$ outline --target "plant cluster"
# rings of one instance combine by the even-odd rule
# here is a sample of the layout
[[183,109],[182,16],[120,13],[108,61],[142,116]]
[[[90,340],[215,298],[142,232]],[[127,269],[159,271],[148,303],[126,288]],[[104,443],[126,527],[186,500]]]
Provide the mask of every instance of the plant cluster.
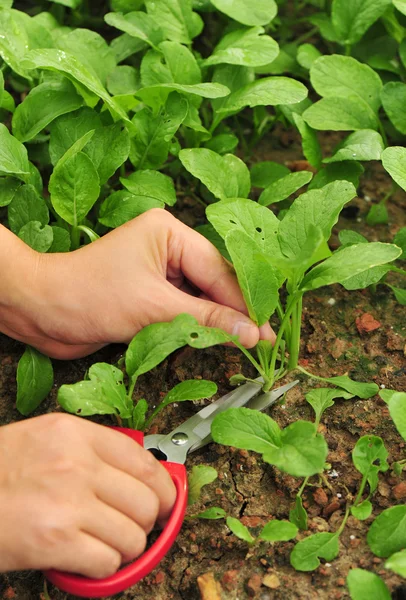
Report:
[[[332,253],[328,241],[342,209],[354,198],[361,183],[377,160],[392,180],[392,189],[371,206],[366,220],[371,226],[388,223],[388,203],[398,188],[406,189],[406,3],[402,0],[157,0],[111,0],[93,6],[85,0],[27,1],[24,9],[13,8],[13,0],[0,0],[0,207],[2,222],[37,252],[70,252],[152,208],[176,205],[178,195],[188,195],[206,206],[207,223],[197,228],[233,263],[251,318],[260,326],[273,317],[278,331],[276,345],[260,342],[253,354],[244,349],[235,338],[219,330],[201,327],[190,315],[180,315],[171,323],[153,324],[137,334],[127,350],[123,365],[93,364],[83,382],[62,386],[57,395],[62,408],[79,415],[110,414],[125,426],[146,429],[159,411],[170,403],[211,397],[218,390],[212,381],[185,381],[174,387],[150,414],[143,398],[134,405],[133,396],[138,377],[155,367],[174,351],[187,345],[198,349],[233,341],[256,368],[266,391],[295,368],[310,376],[299,364],[303,295],[336,282],[351,290],[385,284],[400,304],[405,305],[406,228],[400,229],[390,243],[371,241],[352,230],[340,231],[341,246]],[[329,447],[318,429],[324,411],[338,398],[370,398],[378,392],[378,386],[341,377],[315,378],[334,387],[315,389],[305,397],[315,410],[315,422],[297,421],[282,429],[271,417],[246,409],[233,409],[218,416],[213,426],[213,438],[219,443],[257,451],[266,463],[303,480],[288,522],[269,522],[258,538],[273,542],[291,539],[308,525],[301,497],[310,477],[323,476]],[[372,513],[370,498],[377,486],[378,472],[389,468],[383,439],[365,435],[354,446],[353,463],[363,478],[355,498],[348,497],[348,509],[338,532],[316,534],[297,542],[290,559],[296,570],[315,570],[320,559],[331,560],[338,554],[338,540],[349,514],[363,520]],[[406,518],[402,504],[384,511],[372,524],[367,540],[374,554],[387,558],[386,567],[405,576]],[[36,409],[54,384],[51,360],[28,347],[17,368],[17,408],[26,416]],[[294,172],[282,163],[253,161],[253,151],[260,139],[282,128],[294,129],[301,140],[306,169]],[[358,600],[367,586],[371,597],[390,597],[384,583],[373,574],[354,569],[347,580],[352,598]],[[405,393],[381,392],[401,436],[405,439],[406,405]],[[321,147],[317,131],[335,132],[339,144],[326,156]],[[232,517],[226,518],[231,530],[251,544],[255,539]],[[214,507],[201,518],[227,517]],[[405,461],[391,465],[396,474],[402,473]],[[394,531],[387,544],[385,530]],[[231,383],[245,381],[241,373]]]

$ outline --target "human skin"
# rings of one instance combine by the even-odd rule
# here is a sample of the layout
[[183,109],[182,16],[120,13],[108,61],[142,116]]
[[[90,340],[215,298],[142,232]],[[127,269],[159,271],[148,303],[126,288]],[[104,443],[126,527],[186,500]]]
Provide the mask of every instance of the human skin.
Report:
[[[245,304],[232,268],[208,241],[163,210],[154,209],[89,245],[67,254],[40,254],[32,250],[7,229],[0,225],[0,247],[7,250],[0,254],[0,331],[57,359],[72,359],[90,354],[109,343],[130,341],[139,330],[152,323],[169,321],[181,313],[190,313],[203,325],[217,327],[238,336],[243,346],[252,347],[261,339],[275,340],[269,324],[259,329],[248,317]],[[166,471],[152,455],[121,434],[84,420],[64,414],[52,414],[0,428],[0,511],[4,518],[0,532],[0,571],[55,568],[97,578],[112,575],[122,563],[138,557],[145,550],[146,537],[156,521],[165,523],[175,502],[175,488]]]

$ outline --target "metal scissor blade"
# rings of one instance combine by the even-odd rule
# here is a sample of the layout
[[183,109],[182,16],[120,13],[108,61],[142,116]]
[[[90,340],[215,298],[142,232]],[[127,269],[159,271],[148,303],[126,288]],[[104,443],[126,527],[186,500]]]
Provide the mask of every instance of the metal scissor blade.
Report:
[[252,398],[246,405],[246,407],[252,409],[257,410],[261,412],[265,410],[271,406],[281,397],[288,391],[294,387],[299,383],[299,379],[294,381],[279,388],[275,390],[270,392],[266,392]]
[[[256,395],[261,392],[261,384],[263,380],[259,377],[258,384],[249,382],[232,391],[226,395],[204,408],[166,436],[161,436],[157,444],[158,448],[171,462],[184,463],[189,451],[196,446],[201,447],[206,444],[202,442],[210,433],[211,429],[211,425],[216,415],[231,407],[240,407],[245,405]],[[153,441],[148,439],[153,436],[146,436],[144,443],[144,447],[150,449],[155,445],[156,437]],[[153,445],[149,444],[150,440]]]

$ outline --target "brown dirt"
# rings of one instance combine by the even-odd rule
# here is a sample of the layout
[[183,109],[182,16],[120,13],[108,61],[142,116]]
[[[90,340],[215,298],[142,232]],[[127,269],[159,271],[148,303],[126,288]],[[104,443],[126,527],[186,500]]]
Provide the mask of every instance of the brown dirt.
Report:
[[[329,565],[322,565],[314,573],[298,573],[288,564],[293,541],[271,545],[263,543],[251,548],[230,534],[223,521],[206,522],[193,519],[186,521],[175,545],[158,569],[137,586],[115,597],[125,600],[193,600],[298,599],[347,600],[349,596],[344,582],[350,568],[362,567],[382,575],[397,600],[406,597],[406,591],[400,578],[383,569],[383,561],[373,556],[366,543],[366,532],[374,517],[386,507],[402,502],[402,479],[390,471],[381,475],[378,489],[373,498],[373,517],[363,523],[351,517],[340,541],[340,556]],[[406,363],[405,359],[406,323],[404,307],[397,304],[387,288],[379,286],[374,294],[371,290],[348,292],[339,286],[319,290],[305,297],[301,362],[308,370],[320,375],[329,376],[346,373],[356,379],[374,381],[383,387],[406,391]],[[314,478],[304,494],[311,532],[336,531],[343,516],[346,494],[355,494],[361,475],[352,467],[351,450],[361,434],[375,434],[383,437],[392,462],[405,457],[405,444],[397,433],[383,401],[377,396],[369,400],[338,400],[325,414],[320,425],[330,448],[329,460],[338,477],[327,476],[324,481]],[[255,454],[222,447],[213,444],[189,458],[188,469],[195,464],[211,464],[219,473],[218,481],[205,488],[199,503],[189,509],[190,516],[209,506],[222,506],[230,516],[240,517],[255,531],[272,517],[286,519],[301,481],[283,474],[264,463]],[[141,380],[136,392],[152,404],[178,381],[198,376],[217,381],[220,394],[228,390],[228,378],[236,372],[253,373],[235,349],[215,348],[205,351],[181,350]],[[332,247],[338,246],[337,233],[339,229],[353,228],[372,240],[391,240],[395,232],[405,224],[405,195],[399,191],[389,205],[390,225],[371,228],[366,226],[364,218],[370,204],[361,197],[368,195],[373,201],[381,198],[391,183],[380,167],[368,168],[363,178],[360,197],[343,214],[332,238]],[[0,423],[5,424],[22,418],[14,408],[16,366],[23,350],[22,345],[0,336]],[[60,385],[80,380],[91,363],[101,360],[116,362],[124,349],[120,347],[111,347],[88,359],[66,363],[55,362],[55,388],[37,413],[57,411],[56,392]],[[41,574],[25,572],[0,576],[0,598],[40,599],[44,581]],[[290,392],[287,398],[272,409],[272,415],[282,427],[298,419],[312,419],[312,412],[304,397],[312,382],[302,377],[301,385]],[[256,160],[277,160],[284,162],[302,158],[296,136],[285,136],[276,141],[261,144],[256,153]],[[157,420],[157,430],[166,432],[197,410],[192,403],[184,403],[177,408],[171,407]],[[180,203],[177,214],[190,225],[203,221],[203,209],[187,196]],[[365,313],[370,314],[381,325],[373,331],[360,333],[356,321]],[[73,596],[66,595],[49,585],[49,595],[52,600],[73,600]],[[326,137],[324,147],[337,140]]]

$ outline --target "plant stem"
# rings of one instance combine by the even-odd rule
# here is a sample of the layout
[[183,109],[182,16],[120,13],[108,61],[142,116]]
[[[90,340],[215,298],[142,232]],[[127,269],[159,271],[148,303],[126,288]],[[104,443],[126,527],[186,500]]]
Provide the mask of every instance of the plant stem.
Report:
[[161,410],[166,406],[168,405],[164,402],[161,402],[155,409],[151,415],[146,421],[144,426],[144,430],[147,430],[151,424],[154,419]]
[[317,33],[319,28],[317,27],[313,27],[312,29],[307,32],[296,38],[295,39],[295,44],[299,44],[305,42],[308,38],[312,37],[315,33]]
[[276,341],[273,349],[269,372],[270,373],[270,377],[268,385],[264,386],[264,391],[269,391],[272,387],[274,383],[275,379],[275,369],[278,352],[287,324],[289,320],[299,298],[297,294],[293,294],[290,299],[283,320],[279,329]]
[[354,502],[354,506],[357,506],[361,498],[364,491],[367,480],[367,475],[364,475],[362,479],[360,487],[357,495]]
[[348,504],[347,503],[345,515],[338,531],[336,532],[338,536],[340,536],[345,527],[346,524],[349,516],[350,514],[350,505]]
[[397,267],[393,266],[390,266],[390,271],[391,271],[395,272],[404,276],[406,276],[406,271]]
[[233,341],[233,342],[237,348],[238,347],[240,351],[244,354],[257,370],[259,374],[263,377],[266,386],[269,382],[269,378],[268,376],[261,366],[255,359],[248,350],[237,341]]
[[131,380],[129,390],[127,395],[131,402],[132,402],[132,399],[134,391],[135,386],[137,381],[137,377],[132,377]]
[[351,56],[351,44],[346,44],[345,47],[345,55],[347,56]]
[[289,370],[295,370],[298,364],[300,345],[301,324],[302,312],[302,295],[298,301],[295,309],[292,314],[292,329],[290,342],[288,346],[289,350],[289,361],[288,366]]
[[80,243],[81,231],[76,226],[72,226],[71,231],[71,251],[76,250],[80,247]]
[[379,124],[379,130],[383,139],[385,147],[385,149],[388,145],[388,141],[387,136],[382,122],[379,118],[378,120]]
[[308,475],[304,480],[296,496],[299,497],[301,497],[304,490],[308,482],[310,477]]
[[302,367],[298,366],[297,366],[295,370],[297,370],[303,373],[309,377],[322,381],[327,382],[329,383],[328,379],[318,376],[315,375],[311,373]]

